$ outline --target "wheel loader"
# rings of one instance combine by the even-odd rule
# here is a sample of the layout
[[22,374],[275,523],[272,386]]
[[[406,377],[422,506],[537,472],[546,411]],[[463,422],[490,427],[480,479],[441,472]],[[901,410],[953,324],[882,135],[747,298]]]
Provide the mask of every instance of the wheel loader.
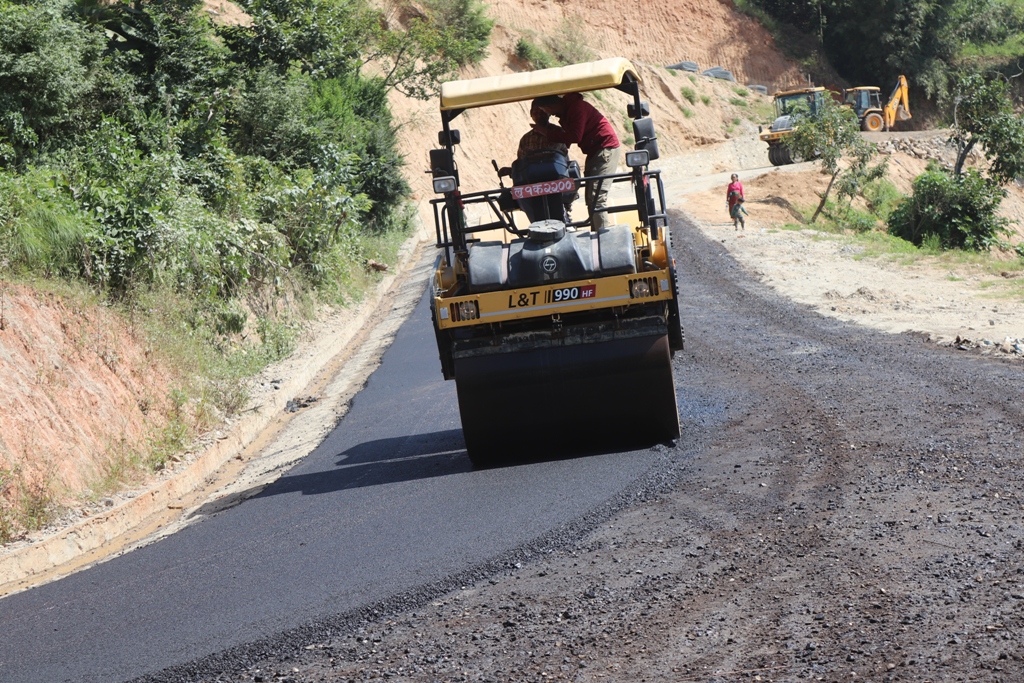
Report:
[[808,112],[813,116],[822,105],[822,102],[827,95],[826,89],[822,87],[811,87],[778,92],[774,93],[775,118],[767,131],[762,130],[760,138],[768,144],[768,155],[770,163],[775,166],[791,164],[795,161],[789,149],[784,143],[785,137],[794,131],[793,119],[796,113]]
[[880,99],[880,88],[876,86],[861,86],[842,90],[843,104],[851,107],[855,111],[863,131],[877,132],[891,130],[897,121],[910,120],[908,85],[905,76],[900,75],[896,85],[888,101],[883,105]]
[[[873,132],[891,129],[897,121],[909,120],[911,116],[909,109],[908,86],[905,76],[901,75],[888,101],[883,105],[880,99],[880,88],[876,86],[860,86],[846,89],[841,92],[842,105],[851,107],[857,115],[861,130]],[[784,143],[785,137],[794,131],[793,116],[797,110],[808,112],[813,116],[821,105],[823,98],[839,91],[828,91],[822,87],[812,87],[774,93],[775,118],[767,131],[762,130],[760,138],[769,145],[768,154],[770,163],[775,166],[791,164],[795,161],[789,149]]]
[[[467,452],[475,467],[487,467],[518,459],[614,450],[671,441],[680,433],[671,356],[683,348],[675,270],[661,173],[648,166],[660,156],[648,104],[640,99],[640,76],[628,59],[615,58],[557,68],[444,83],[440,95],[441,131],[429,157],[435,199],[431,200],[439,255],[431,285],[430,308],[443,377],[454,381]],[[590,177],[578,173],[563,151],[553,149],[517,161],[509,171],[492,160],[499,186],[480,189],[462,188],[458,159],[462,134],[451,125],[466,110],[528,101],[538,97],[616,89],[626,95],[636,148],[624,151],[625,171]],[[572,204],[581,187],[601,181],[612,184],[606,226],[595,230],[589,211],[572,213]]]

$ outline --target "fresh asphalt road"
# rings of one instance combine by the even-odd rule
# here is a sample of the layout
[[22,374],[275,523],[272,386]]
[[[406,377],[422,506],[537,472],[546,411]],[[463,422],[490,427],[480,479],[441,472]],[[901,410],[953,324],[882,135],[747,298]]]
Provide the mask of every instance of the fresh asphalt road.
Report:
[[[76,681],[114,682],[128,680],[362,608],[452,576],[534,540],[609,500],[648,470],[657,458],[656,451],[646,450],[473,471],[465,453],[453,383],[442,380],[425,296],[340,424],[313,453],[261,493],[158,542],[56,582],[0,600],[0,680],[6,683]],[[522,415],[505,417],[507,430],[529,429],[528,410]]]

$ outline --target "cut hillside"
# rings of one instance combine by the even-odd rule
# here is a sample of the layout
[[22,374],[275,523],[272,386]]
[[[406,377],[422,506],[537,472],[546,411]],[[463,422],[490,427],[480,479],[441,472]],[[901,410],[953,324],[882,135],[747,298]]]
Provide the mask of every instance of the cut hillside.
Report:
[[[715,0],[685,0],[675,3],[640,2],[615,5],[590,1],[572,3],[522,0],[500,0],[490,4],[490,16],[496,20],[489,55],[479,64],[463,71],[463,78],[485,77],[530,70],[515,54],[520,39],[550,50],[560,50],[589,59],[626,57],[640,69],[642,98],[649,102],[658,133],[661,152],[664,157],[687,152],[752,131],[772,118],[771,99],[747,88],[748,84],[765,85],[769,90],[803,82],[798,65],[781,54],[768,32],[754,20],[735,11],[732,3]],[[466,111],[452,125],[464,132],[455,156],[464,187],[476,189],[498,185],[490,160],[506,165],[513,160],[519,138],[529,129],[528,103],[518,103]],[[433,197],[428,175],[428,150],[435,146],[440,123],[437,99],[425,102],[394,95],[391,101],[396,118],[401,124],[400,139],[407,166],[406,173],[424,220],[432,221],[426,201]],[[632,133],[626,129],[626,96],[612,91],[591,96],[591,102],[613,123],[621,141],[628,142]],[[697,62],[701,70],[720,65],[734,74],[736,83],[663,67],[685,60]],[[572,147],[571,156],[581,160],[578,148]]]
[[155,357],[137,330],[110,310],[94,302],[79,301],[0,282],[0,388],[0,541],[7,541],[25,529],[49,521],[55,506],[83,504],[79,497],[89,492],[104,492],[108,482],[116,483],[128,462],[149,452],[161,429],[167,425],[170,408],[166,389],[171,375]]

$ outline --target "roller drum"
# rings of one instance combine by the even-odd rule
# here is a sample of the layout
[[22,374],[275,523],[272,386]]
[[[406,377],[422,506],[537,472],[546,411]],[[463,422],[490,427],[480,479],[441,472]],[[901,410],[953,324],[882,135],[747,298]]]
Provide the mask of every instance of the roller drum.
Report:
[[479,467],[509,461],[643,447],[675,439],[680,434],[668,336],[664,334],[573,345],[557,345],[521,351],[464,357],[455,360],[455,377],[465,440],[471,461]]

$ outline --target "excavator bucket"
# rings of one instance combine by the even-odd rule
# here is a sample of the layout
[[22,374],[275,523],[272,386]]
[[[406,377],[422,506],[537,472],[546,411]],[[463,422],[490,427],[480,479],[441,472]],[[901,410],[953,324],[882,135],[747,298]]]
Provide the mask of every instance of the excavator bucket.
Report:
[[643,447],[679,438],[679,425],[668,338],[664,335],[639,337],[587,344],[563,345],[519,351],[491,353],[455,360],[455,377],[465,441],[470,458],[476,466],[488,466],[507,461],[559,455]]

